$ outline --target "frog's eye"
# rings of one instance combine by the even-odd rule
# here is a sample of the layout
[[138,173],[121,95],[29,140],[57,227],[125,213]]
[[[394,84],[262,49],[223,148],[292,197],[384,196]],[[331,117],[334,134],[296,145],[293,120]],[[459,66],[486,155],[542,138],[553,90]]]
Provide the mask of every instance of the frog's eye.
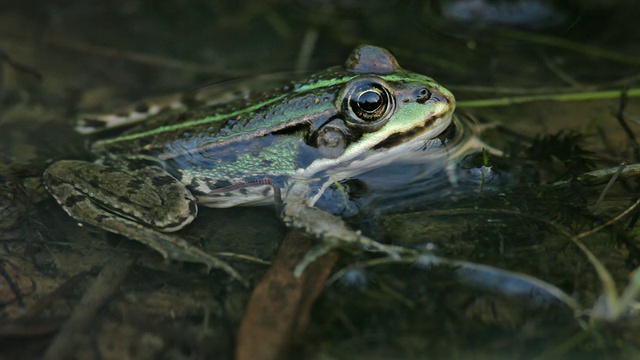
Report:
[[383,126],[390,117],[395,107],[395,99],[385,84],[376,79],[360,79],[347,85],[343,103],[343,112],[346,116],[346,120],[349,125],[366,132],[374,131]]

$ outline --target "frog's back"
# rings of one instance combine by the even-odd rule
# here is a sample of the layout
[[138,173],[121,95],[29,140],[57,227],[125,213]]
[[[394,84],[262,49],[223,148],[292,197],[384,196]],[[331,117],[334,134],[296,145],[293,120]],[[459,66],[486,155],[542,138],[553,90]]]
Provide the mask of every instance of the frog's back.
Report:
[[287,85],[243,99],[239,99],[215,106],[184,111],[167,110],[156,115],[139,125],[119,136],[98,141],[93,145],[93,151],[99,155],[123,155],[136,154],[168,159],[189,152],[196,153],[225,145],[231,142],[256,138],[271,134],[309,125],[322,114],[337,113],[333,100],[340,89],[341,82],[335,82],[336,70],[329,70],[312,76],[304,82]]

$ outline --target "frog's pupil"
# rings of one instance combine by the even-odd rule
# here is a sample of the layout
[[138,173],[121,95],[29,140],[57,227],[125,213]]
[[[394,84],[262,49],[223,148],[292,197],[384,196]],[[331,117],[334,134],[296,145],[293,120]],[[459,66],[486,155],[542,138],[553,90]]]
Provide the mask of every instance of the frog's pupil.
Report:
[[366,112],[373,112],[379,109],[382,102],[382,98],[378,91],[372,90],[367,90],[360,94],[358,98],[358,104],[359,108]]

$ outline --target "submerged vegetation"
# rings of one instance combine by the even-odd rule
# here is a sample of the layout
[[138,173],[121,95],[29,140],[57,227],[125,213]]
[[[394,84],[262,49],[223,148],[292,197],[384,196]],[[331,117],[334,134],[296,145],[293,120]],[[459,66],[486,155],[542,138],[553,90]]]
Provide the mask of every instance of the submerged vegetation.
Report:
[[[632,1],[608,7],[597,1],[574,2],[580,13],[551,1],[529,1],[562,15],[550,28],[487,23],[474,27],[458,23],[438,5],[465,1],[368,2],[366,8],[349,1],[326,2],[298,0],[287,2],[242,2],[242,7],[199,1],[181,4],[132,1],[95,5],[56,2],[0,5],[0,291],[0,357],[32,359],[72,356],[80,358],[239,358],[381,358],[569,358],[636,358],[640,356],[638,299],[640,291],[640,168],[638,80],[637,19],[640,8]],[[421,187],[401,198],[405,185],[392,189],[357,181],[334,184],[335,200],[351,224],[374,238],[409,249],[412,254],[393,257],[343,252],[323,258],[300,280],[290,275],[297,257],[316,243],[299,233],[286,233],[271,208],[203,210],[193,227],[179,233],[187,241],[232,263],[249,283],[247,288],[220,272],[206,273],[201,267],[167,263],[144,246],[78,225],[53,203],[39,182],[46,165],[60,159],[89,159],[84,140],[69,125],[79,112],[116,108],[135,99],[197,87],[204,83],[294,69],[323,68],[341,63],[352,46],[370,42],[391,49],[405,68],[432,75],[457,95],[459,116],[473,115],[486,148],[457,162],[457,186],[450,184],[452,170],[416,183]],[[388,170],[387,177],[420,177],[422,167]],[[392,194],[374,199],[376,186]],[[485,5],[520,2],[480,1]]]

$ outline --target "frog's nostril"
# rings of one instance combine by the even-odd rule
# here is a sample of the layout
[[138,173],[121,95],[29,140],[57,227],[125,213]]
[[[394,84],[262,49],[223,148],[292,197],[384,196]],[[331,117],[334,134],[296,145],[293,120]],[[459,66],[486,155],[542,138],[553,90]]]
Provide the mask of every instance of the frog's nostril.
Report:
[[418,90],[417,90],[415,94],[416,100],[419,103],[424,103],[430,99],[432,95],[431,91],[428,91],[430,90],[426,88],[422,88]]

